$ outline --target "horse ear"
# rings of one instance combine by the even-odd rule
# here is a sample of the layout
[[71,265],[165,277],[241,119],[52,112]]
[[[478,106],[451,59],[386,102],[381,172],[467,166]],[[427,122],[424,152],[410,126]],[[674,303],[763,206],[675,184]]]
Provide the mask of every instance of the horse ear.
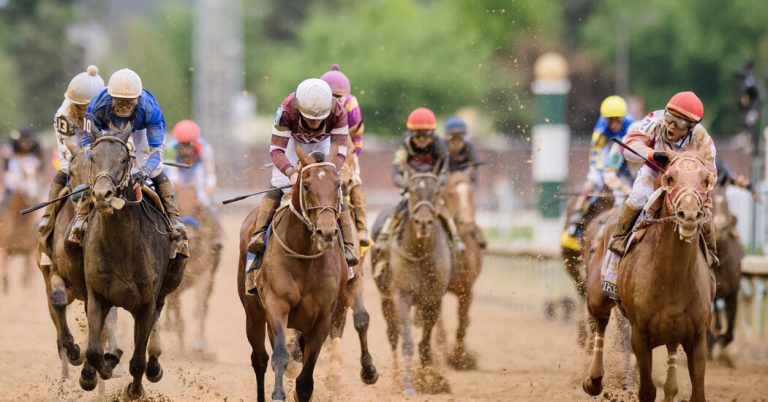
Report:
[[674,188],[675,182],[675,178],[671,173],[667,173],[662,176],[661,181],[661,185],[664,190],[664,191],[669,192]]
[[714,189],[716,182],[717,177],[714,173],[708,172],[705,177],[703,183],[708,192],[710,192]]
[[299,144],[296,144],[295,150],[298,157],[302,165],[306,166],[307,165],[311,164],[311,163],[308,156],[304,150],[303,150]]
[[331,148],[328,154],[326,155],[325,160],[326,162],[330,162],[334,163],[336,159],[336,154],[337,156],[339,148],[338,144],[334,143],[331,147]]

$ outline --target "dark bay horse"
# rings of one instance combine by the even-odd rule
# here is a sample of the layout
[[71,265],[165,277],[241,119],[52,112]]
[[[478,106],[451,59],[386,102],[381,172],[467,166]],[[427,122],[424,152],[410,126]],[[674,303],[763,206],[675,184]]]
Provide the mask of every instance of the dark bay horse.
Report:
[[720,264],[715,270],[716,288],[715,300],[723,300],[725,307],[724,311],[726,328],[723,329],[720,309],[717,303],[714,304],[714,332],[709,337],[709,352],[712,353],[713,348],[716,344],[722,349],[726,348],[733,340],[738,304],[738,296],[740,288],[741,266],[742,255],[741,242],[736,229],[737,219],[730,211],[725,194],[725,188],[718,186],[713,193],[713,217],[717,235],[717,244],[718,256]]
[[666,399],[671,400],[677,392],[675,369],[677,347],[682,344],[687,356],[689,373],[692,386],[691,402],[705,401],[705,368],[707,357],[707,332],[711,318],[711,307],[715,289],[701,233],[701,227],[710,216],[707,207],[709,195],[716,181],[715,173],[709,170],[708,163],[696,152],[683,152],[674,157],[660,181],[664,192],[658,219],[646,219],[647,230],[634,248],[631,244],[619,265],[618,284],[624,310],[632,326],[632,344],[640,375],[639,400],[653,402],[657,391],[651,379],[652,361],[652,349],[657,346],[666,345],[669,354],[667,383],[664,387]]
[[303,367],[296,381],[295,398],[299,401],[310,401],[314,388],[313,374],[321,348],[331,329],[331,318],[348,275],[337,223],[341,202],[340,183],[334,162],[338,147],[334,146],[326,158],[316,152],[308,157],[300,147],[295,147],[300,160],[299,180],[293,185],[289,207],[278,210],[272,222],[272,232],[257,279],[258,297],[245,294],[245,282],[246,250],[258,210],[252,211],[240,228],[240,256],[238,270],[238,289],[246,315],[246,332],[252,348],[251,360],[257,381],[257,401],[265,401],[264,376],[269,358],[265,346],[265,326],[268,326],[269,339],[273,346],[272,365],[275,375],[275,386],[271,397],[272,401],[285,400],[283,377],[290,359],[286,343],[286,332],[289,327],[301,332],[299,344],[302,348]]
[[[408,213],[403,222],[404,227],[400,236],[392,235],[388,241],[389,256],[386,268],[375,279],[381,296],[383,313],[387,324],[388,337],[393,354],[394,365],[397,371],[397,343],[401,335],[404,364],[403,379],[405,395],[415,395],[414,376],[411,369],[414,347],[411,332],[411,309],[415,306],[422,325],[422,338],[418,345],[421,367],[416,372],[415,386],[421,391],[433,393],[449,391],[449,384],[434,368],[430,342],[432,330],[440,314],[442,298],[447,291],[452,271],[450,241],[448,233],[437,214],[440,188],[438,177],[431,173],[408,173]],[[374,226],[374,233],[378,233],[387,214],[381,213]]]
[[183,348],[185,344],[185,326],[181,311],[181,296],[185,290],[193,290],[195,295],[194,300],[194,312],[193,351],[199,357],[205,359],[214,359],[212,355],[206,351],[205,330],[205,325],[214,283],[214,279],[221,260],[221,247],[215,240],[220,234],[222,229],[219,221],[211,207],[200,203],[198,199],[196,185],[174,182],[174,189],[178,206],[182,219],[186,223],[189,245],[190,257],[187,261],[183,279],[178,289],[168,295],[166,311],[170,328],[175,332],[179,340],[179,346]]
[[[366,384],[375,384],[378,379],[378,374],[369,351],[367,334],[370,318],[364,303],[363,292],[363,280],[364,276],[363,263],[369,247],[363,247],[357,238],[361,263],[353,267],[355,277],[347,282],[342,290],[342,294],[333,316],[330,335],[331,341],[330,350],[331,358],[335,364],[336,374],[340,373],[341,367],[340,341],[346,322],[346,315],[348,308],[352,306],[354,327],[357,332],[361,349],[361,355],[360,359],[361,365],[361,380]],[[352,186],[357,185],[354,181],[354,173],[349,163],[345,163],[340,173],[342,185],[342,193],[350,205],[353,221],[357,222],[356,211],[366,206],[351,205],[350,190]],[[350,147],[347,158],[353,158],[353,147]]]
[[476,231],[481,229],[476,226],[474,200],[470,172],[466,171],[454,171],[449,174],[448,183],[441,189],[442,196],[458,228],[462,239],[466,247],[461,260],[456,266],[458,268],[452,275],[447,290],[458,297],[458,323],[456,335],[456,341],[453,352],[448,356],[448,362],[454,369],[463,370],[476,369],[476,359],[466,349],[464,341],[469,323],[469,311],[472,301],[472,288],[482,269],[482,250],[476,236]]
[[16,174],[22,177],[16,177],[17,186],[0,204],[0,266],[2,286],[2,292],[7,294],[10,286],[8,272],[11,266],[11,257],[23,257],[22,285],[26,288],[29,284],[34,272],[34,254],[37,249],[35,230],[38,219],[38,214],[20,215],[19,211],[40,202],[42,183],[42,174],[41,161],[34,155],[17,155],[14,162],[18,167]]
[[[91,211],[82,244],[85,286],[87,291],[88,344],[85,363],[80,378],[81,388],[91,391],[97,383],[96,372],[104,379],[111,378],[113,363],[105,358],[100,340],[105,317],[112,306],[122,307],[134,316],[134,351],[128,367],[133,380],[126,388],[126,394],[132,398],[141,397],[144,393],[141,381],[145,374],[150,382],[157,382],[163,377],[163,371],[158,360],[161,353],[159,338],[155,326],[168,294],[177,288],[182,280],[186,257],[175,253],[176,248],[169,235],[170,225],[164,214],[138,193],[130,178],[131,157],[125,134],[118,136],[99,136],[92,146],[87,183],[90,187],[95,208]],[[150,356],[147,362],[147,351]]]

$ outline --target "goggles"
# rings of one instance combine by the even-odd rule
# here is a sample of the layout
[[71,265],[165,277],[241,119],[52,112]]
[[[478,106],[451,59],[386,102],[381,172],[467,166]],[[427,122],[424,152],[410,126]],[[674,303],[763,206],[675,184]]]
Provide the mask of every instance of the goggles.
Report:
[[434,130],[413,130],[413,138],[423,138],[432,137],[434,134]]
[[668,111],[665,111],[663,118],[664,121],[667,126],[671,125],[679,130],[686,130],[693,126],[694,122],[677,116]]

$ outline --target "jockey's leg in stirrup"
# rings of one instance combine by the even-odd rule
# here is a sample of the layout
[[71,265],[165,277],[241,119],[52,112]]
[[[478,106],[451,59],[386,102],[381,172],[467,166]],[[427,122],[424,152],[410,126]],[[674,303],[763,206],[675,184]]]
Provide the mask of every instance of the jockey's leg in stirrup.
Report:
[[382,226],[381,230],[374,241],[374,249],[376,257],[376,261],[373,261],[373,272],[375,276],[382,271],[384,266],[387,264],[389,255],[388,240],[393,234],[398,235],[394,231],[398,230],[407,209],[407,198],[403,198],[397,205]]
[[457,226],[450,212],[442,202],[438,204],[437,211],[438,216],[443,223],[444,227],[448,230],[452,243],[452,248],[458,255],[465,251],[466,247],[462,239]]
[[350,206],[354,209],[355,225],[357,229],[357,233],[361,246],[366,247],[371,246],[371,241],[369,237],[367,226],[367,216],[365,208],[366,200],[361,185],[361,180],[358,174],[354,174],[351,186],[349,190]]
[[[255,222],[254,232],[251,235],[250,241],[247,247],[248,252],[252,253],[257,256],[262,254],[265,249],[265,236],[268,226],[280,204],[283,193],[280,189],[274,188],[263,196],[260,202]],[[254,271],[258,269],[255,265],[257,264],[258,258],[254,258],[247,271]]]

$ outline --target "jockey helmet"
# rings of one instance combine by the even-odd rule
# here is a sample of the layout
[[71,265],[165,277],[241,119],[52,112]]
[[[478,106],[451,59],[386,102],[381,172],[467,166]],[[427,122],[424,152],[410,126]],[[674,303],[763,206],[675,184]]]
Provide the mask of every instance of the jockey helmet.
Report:
[[601,117],[607,118],[624,117],[627,113],[628,107],[626,101],[621,97],[616,95],[612,95],[604,99],[600,107],[600,113]]
[[298,85],[295,96],[301,115],[306,118],[316,120],[324,119],[329,115],[333,105],[334,100],[330,86],[325,81],[315,78],[311,78],[303,81]]
[[351,89],[350,82],[348,78],[345,74],[341,72],[338,64],[333,64],[330,71],[326,72],[321,77],[322,80],[328,83],[331,88],[332,92],[334,96],[341,96],[349,94]]
[[696,123],[700,122],[704,114],[704,108],[702,102],[694,92],[688,91],[680,92],[672,96],[666,106],[666,110],[674,114]]
[[194,142],[200,137],[201,133],[200,129],[197,123],[188,119],[177,122],[173,128],[173,134],[175,138],[178,142]]
[[407,128],[410,130],[436,130],[436,118],[434,113],[429,109],[424,107],[420,107],[413,110],[409,115],[407,121]]
[[76,75],[70,82],[64,96],[71,102],[78,105],[86,105],[89,103],[90,99],[97,95],[105,86],[104,80],[102,78],[98,73],[98,68],[94,65],[90,65],[85,72],[82,72]]
[[138,98],[142,92],[142,82],[138,74],[128,68],[124,68],[112,74],[107,85],[109,95],[116,98]]
[[462,119],[458,117],[454,116],[447,120],[445,124],[445,135],[448,137],[454,136],[458,136],[462,137],[466,135],[467,131],[467,126],[466,122]]

